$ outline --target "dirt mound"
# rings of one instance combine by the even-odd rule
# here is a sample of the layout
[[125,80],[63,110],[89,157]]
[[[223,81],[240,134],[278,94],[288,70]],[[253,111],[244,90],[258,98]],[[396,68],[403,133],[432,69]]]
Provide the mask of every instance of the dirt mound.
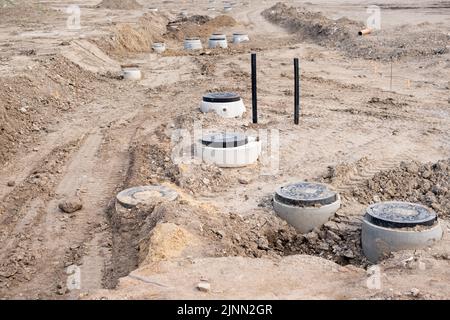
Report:
[[354,189],[352,193],[361,203],[368,204],[381,201],[406,201],[416,203],[421,203],[434,209],[441,217],[450,218],[450,159],[434,163],[421,164],[416,162],[402,163],[398,168],[391,170],[378,173],[371,179],[366,181],[363,187]]
[[186,165],[181,163],[176,165],[172,159],[173,146],[171,144],[170,138],[161,131],[159,135],[160,141],[158,142],[135,145],[132,151],[133,165],[133,169],[127,184],[132,185],[158,184],[169,181],[179,186],[192,194],[199,194],[223,190],[230,182],[221,169],[215,166],[206,164],[194,164]]
[[169,34],[168,32],[168,37],[181,41],[188,37],[196,37],[207,38],[213,33],[218,31],[222,28],[235,26],[237,24],[236,20],[229,16],[222,15],[212,19],[206,16],[194,16],[171,22],[168,26]]
[[136,0],[103,0],[98,6],[97,4],[97,8],[111,9],[122,10],[134,10],[141,9],[143,5],[139,4]]
[[89,84],[95,79],[95,75],[83,70],[63,57],[59,56],[43,61],[39,67],[31,70],[25,74],[12,77],[4,77],[0,78],[0,121],[0,163],[6,163],[17,147],[24,143],[32,141],[38,134],[47,132],[47,127],[55,115],[70,109],[78,103],[88,98]]
[[285,4],[279,3],[273,7],[265,10],[262,14],[265,18],[274,23],[278,24],[292,32],[295,32],[303,40],[313,40],[321,42],[332,41],[338,43],[354,36],[363,26],[363,24],[344,18],[335,21],[327,18],[322,14],[318,12],[312,12],[302,8],[289,7]]
[[153,42],[163,42],[163,35],[166,31],[166,26],[168,22],[168,18],[158,13],[148,13],[141,17],[137,25],[125,24],[120,24],[113,29],[113,35],[99,40],[94,40],[95,43],[105,52],[111,55],[122,56],[131,53],[147,52],[151,50]]
[[384,29],[366,37],[359,37],[357,32],[363,28],[364,24],[345,18],[335,20],[329,19],[320,13],[308,11],[304,8],[289,7],[281,2],[261,13],[268,21],[280,25],[296,35],[300,41],[310,41],[326,47],[335,48],[341,50],[351,57],[362,57],[368,59],[390,60],[410,56],[429,56],[448,53],[447,47],[449,36],[436,29],[412,32],[402,27],[392,29]]
[[103,52],[96,46],[87,40],[77,40],[71,42],[69,46],[62,50],[62,55],[75,64],[79,66],[85,70],[95,73],[104,74],[117,74],[121,71],[120,65],[118,62],[112,59]]

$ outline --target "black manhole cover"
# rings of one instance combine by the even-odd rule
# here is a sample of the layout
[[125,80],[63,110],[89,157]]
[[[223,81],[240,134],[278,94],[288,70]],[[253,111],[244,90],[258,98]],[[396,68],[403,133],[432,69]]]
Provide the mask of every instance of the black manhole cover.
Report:
[[241,98],[239,94],[228,92],[225,92],[221,93],[210,93],[203,96],[203,102],[220,103],[224,103],[237,102],[241,100]]
[[246,135],[239,133],[216,133],[212,134],[209,134],[203,137],[202,142],[203,145],[213,148],[233,148],[243,146],[248,144],[248,138]]
[[374,204],[367,209],[366,214],[367,219],[372,223],[376,225],[388,228],[403,228],[419,226],[433,226],[438,218],[436,213],[432,210],[424,206],[416,204],[401,202],[386,202],[384,203]]
[[178,193],[170,188],[163,186],[142,186],[128,189],[121,192],[116,196],[117,201],[124,207],[128,208],[132,208],[140,204],[149,204],[153,203],[158,199],[163,199],[169,201],[175,201],[178,197]]
[[282,203],[290,205],[301,206],[330,205],[338,200],[338,196],[336,192],[332,190],[326,185],[315,183],[303,182],[293,184],[281,187],[277,190],[275,196],[276,200]]

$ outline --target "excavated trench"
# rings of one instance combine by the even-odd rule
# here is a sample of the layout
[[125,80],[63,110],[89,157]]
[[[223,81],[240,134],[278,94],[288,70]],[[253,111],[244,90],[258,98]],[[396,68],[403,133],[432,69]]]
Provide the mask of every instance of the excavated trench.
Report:
[[[362,254],[360,240],[361,222],[349,219],[339,214],[323,227],[303,236],[273,213],[271,199],[265,199],[255,213],[245,217],[235,214],[224,214],[215,208],[200,206],[188,196],[183,196],[172,202],[157,203],[153,205],[142,205],[132,208],[124,208],[117,204],[110,207],[109,214],[112,232],[112,260],[111,267],[107,275],[107,287],[114,288],[120,278],[126,276],[137,268],[145,261],[149,251],[149,240],[153,230],[158,224],[173,223],[201,241],[200,249],[189,250],[199,257],[216,257],[239,256],[257,258],[305,254],[319,256],[336,262],[342,265],[352,264],[363,267],[368,263]],[[167,160],[167,149],[163,152],[163,147],[149,144],[145,148],[136,145],[133,151],[134,156],[123,188],[138,185],[153,185],[169,181],[189,195],[189,185],[183,178],[178,167]],[[150,153],[153,166],[149,166]],[[156,150],[162,151],[152,153]]]
[[[300,234],[292,227],[276,216],[273,210],[272,195],[267,195],[251,215],[245,216],[234,214],[224,214],[217,209],[201,206],[183,196],[179,199],[170,203],[160,203],[154,206],[144,206],[123,212],[111,209],[111,220],[113,232],[113,271],[111,284],[116,284],[119,278],[127,275],[141,265],[149,251],[149,239],[153,229],[159,224],[173,223],[202,241],[201,250],[194,250],[199,257],[218,257],[239,256],[256,258],[284,256],[303,254],[321,257],[335,262],[343,266],[351,264],[360,267],[366,267],[371,264],[363,254],[361,239],[362,215],[348,215],[341,209],[325,225],[306,234]],[[183,184],[182,174],[176,165],[167,160],[168,148],[149,144],[147,148],[135,147],[136,156],[129,172],[129,180],[126,185],[150,185],[169,181],[188,194],[189,183]],[[442,198],[437,198],[437,205],[446,205],[445,196],[449,186],[444,184],[442,177],[448,176],[450,167],[447,161],[442,161],[436,164],[424,164],[416,168],[417,179],[424,179],[418,173],[430,169],[432,174],[424,174],[431,181],[438,181]],[[364,187],[355,192],[361,197],[362,193],[367,200],[369,193],[376,195],[376,191],[370,191],[374,183],[386,175],[396,182],[394,175],[401,180],[407,170],[412,168],[403,163],[400,168],[381,172],[364,183]],[[413,199],[406,195],[398,198],[399,202]],[[148,160],[151,153],[153,166],[149,171]],[[418,191],[427,194],[430,190],[423,190],[419,188]],[[388,196],[381,195],[382,199],[389,200]],[[153,154],[151,150],[161,150]],[[337,180],[327,178],[329,182]],[[152,174],[153,170],[158,174]]]
[[137,207],[129,209],[116,205],[110,207],[109,215],[112,233],[112,259],[110,268],[107,273],[105,279],[105,286],[110,289],[116,286],[119,279],[128,275],[129,273],[138,268],[141,256],[145,253],[140,248],[142,240],[146,238],[161,219],[163,217],[155,212],[155,206],[142,208]]

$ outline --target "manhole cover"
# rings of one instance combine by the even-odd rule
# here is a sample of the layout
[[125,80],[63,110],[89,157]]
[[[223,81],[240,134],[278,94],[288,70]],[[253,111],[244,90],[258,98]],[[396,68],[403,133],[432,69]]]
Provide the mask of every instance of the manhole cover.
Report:
[[238,133],[213,133],[215,134],[210,134],[203,137],[202,142],[203,145],[213,148],[233,148],[243,146],[249,143],[248,138],[246,135]]
[[376,225],[389,228],[402,228],[420,226],[418,225],[427,226],[433,226],[437,220],[437,214],[432,210],[424,206],[416,204],[401,202],[387,202],[383,203],[375,204],[369,207],[366,212],[370,222]]
[[238,94],[229,92],[226,92],[222,93],[210,93],[203,96],[203,101],[205,102],[220,103],[224,103],[237,102],[241,100],[241,98]]
[[178,196],[177,192],[169,188],[162,186],[144,186],[142,187],[137,187],[128,189],[121,192],[116,197],[118,202],[123,206],[127,208],[132,208],[140,204],[149,204],[153,203],[157,199],[164,199],[168,201],[172,201],[176,200]]
[[276,200],[282,203],[291,205],[300,206],[304,206],[327,205],[334,203],[338,200],[338,196],[336,192],[332,190],[326,185],[315,183],[303,182],[293,184],[281,187],[277,190],[275,196]]

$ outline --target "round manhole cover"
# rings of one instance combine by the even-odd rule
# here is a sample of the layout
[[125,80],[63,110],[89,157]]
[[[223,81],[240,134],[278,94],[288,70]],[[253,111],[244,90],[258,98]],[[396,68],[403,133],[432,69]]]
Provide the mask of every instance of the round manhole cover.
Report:
[[338,200],[338,196],[336,192],[330,189],[327,185],[315,183],[305,182],[301,182],[281,187],[277,190],[275,196],[277,201],[285,204],[299,206],[304,206],[327,205],[334,203]]
[[[224,103],[237,102],[241,100],[241,98],[239,94],[228,92],[225,92],[221,93],[210,93],[203,96],[203,102],[220,103]],[[222,39],[217,39],[220,40]]]
[[390,228],[402,228],[420,226],[418,225],[427,226],[433,226],[437,220],[437,214],[432,210],[422,205],[402,202],[386,202],[384,203],[375,204],[366,209],[367,217],[371,223],[380,226]]
[[203,137],[202,142],[203,145],[213,148],[233,148],[243,146],[248,144],[248,138],[246,135],[239,133],[212,133],[214,134],[209,134]]
[[162,199],[169,201],[173,201],[177,199],[178,193],[171,189],[164,186],[142,186],[128,189],[121,192],[116,197],[118,202],[123,206],[127,208],[131,208],[136,206],[139,204],[152,204],[155,200]]

